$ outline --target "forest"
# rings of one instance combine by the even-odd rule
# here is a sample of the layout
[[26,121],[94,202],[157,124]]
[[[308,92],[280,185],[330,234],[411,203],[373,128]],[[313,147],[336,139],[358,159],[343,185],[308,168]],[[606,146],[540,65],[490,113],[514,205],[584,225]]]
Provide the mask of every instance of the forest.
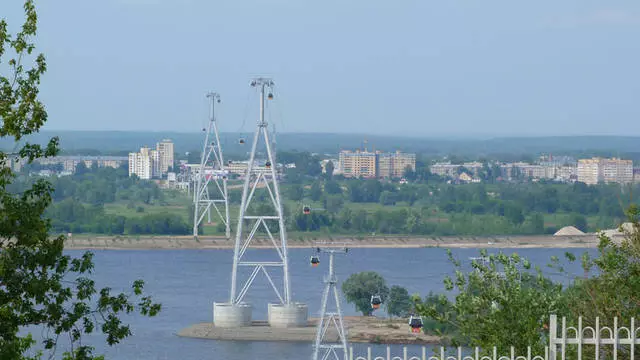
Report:
[[[45,215],[51,219],[53,231],[65,233],[128,234],[132,235],[151,234],[189,234],[192,230],[192,226],[186,217],[170,212],[161,212],[149,214],[143,213],[148,206],[160,207],[169,205],[178,194],[168,194],[160,189],[155,183],[128,176],[128,168],[87,168],[82,162],[77,168],[75,174],[70,176],[52,177],[48,179],[54,188],[53,197],[54,203],[46,210]],[[10,191],[17,193],[22,192],[36,181],[36,177],[21,173],[11,185]],[[118,204],[130,211],[119,213],[105,211],[111,206]],[[129,216],[132,212],[136,216]],[[185,208],[184,213],[188,216]]]

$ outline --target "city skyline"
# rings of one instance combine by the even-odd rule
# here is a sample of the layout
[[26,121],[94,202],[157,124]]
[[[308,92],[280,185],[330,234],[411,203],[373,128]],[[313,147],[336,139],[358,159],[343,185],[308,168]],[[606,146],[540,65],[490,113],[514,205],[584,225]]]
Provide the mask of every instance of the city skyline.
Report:
[[[525,4],[500,1],[475,6],[456,2],[348,3],[329,2],[303,5],[285,2],[262,3],[251,0],[228,3],[214,3],[197,0],[177,3],[146,0],[105,2],[89,5],[78,0],[72,0],[58,4],[43,2],[40,6],[38,47],[47,57],[49,67],[42,84],[42,97],[51,115],[45,129],[197,131],[207,119],[206,91],[215,90],[221,94],[220,126],[223,133],[249,129],[256,117],[250,112],[244,117],[249,80],[255,75],[270,75],[276,80],[275,121],[279,132],[325,132],[433,136],[462,135],[484,136],[543,135],[640,135],[639,110],[635,100],[640,74],[636,67],[640,53],[632,44],[640,33],[640,4],[629,0],[603,3],[574,0],[559,3],[548,1]],[[2,12],[11,20],[21,18],[20,4],[2,4]]]

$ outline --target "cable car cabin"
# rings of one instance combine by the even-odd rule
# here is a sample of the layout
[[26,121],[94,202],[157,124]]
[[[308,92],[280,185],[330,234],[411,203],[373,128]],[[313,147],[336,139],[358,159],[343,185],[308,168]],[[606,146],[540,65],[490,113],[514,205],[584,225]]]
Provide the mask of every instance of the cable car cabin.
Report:
[[265,166],[268,170],[269,169],[271,168],[271,164],[268,160],[265,164]]
[[412,315],[409,320],[409,324],[411,328],[412,333],[420,333],[423,326],[423,322],[421,317],[419,316],[414,316]]
[[273,97],[273,93],[269,93],[268,95],[268,99],[271,100],[273,100],[274,96]]
[[310,262],[312,267],[316,267],[318,266],[320,262],[318,257],[317,256],[313,256],[310,258]]
[[310,214],[311,210],[308,206],[304,206],[303,209],[303,214],[307,215]]
[[382,304],[382,300],[380,296],[379,295],[375,295],[371,297],[371,305],[374,310],[377,309],[379,309],[381,304]]
[[239,144],[242,145],[246,144],[245,143],[245,139],[241,138],[239,140]]

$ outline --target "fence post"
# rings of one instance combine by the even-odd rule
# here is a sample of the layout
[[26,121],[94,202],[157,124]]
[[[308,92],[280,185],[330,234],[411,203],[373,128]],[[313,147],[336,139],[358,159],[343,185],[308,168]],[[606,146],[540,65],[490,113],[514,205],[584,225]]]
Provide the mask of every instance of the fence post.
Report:
[[566,317],[562,317],[562,324],[561,337],[562,335],[561,344],[561,359],[564,360],[566,359],[566,348],[567,334]]
[[557,360],[557,350],[556,346],[557,336],[557,315],[553,314],[550,316],[549,333],[549,342],[550,356],[549,360]]
[[582,316],[579,316],[578,323],[578,334],[576,334],[578,339],[578,342],[577,347],[578,345],[577,352],[578,360],[582,360],[583,337],[583,333]]
[[630,356],[631,354],[630,360],[634,360],[635,351],[636,339],[636,330],[633,316],[631,319],[631,326],[630,331],[631,343]]
[[596,321],[595,348],[595,360],[599,360],[600,352],[600,326],[599,317],[596,317]]
[[614,333],[612,334],[613,336],[614,342],[613,355],[613,359],[616,360],[617,360],[618,340],[618,318],[616,317],[614,317],[614,325],[613,329]]

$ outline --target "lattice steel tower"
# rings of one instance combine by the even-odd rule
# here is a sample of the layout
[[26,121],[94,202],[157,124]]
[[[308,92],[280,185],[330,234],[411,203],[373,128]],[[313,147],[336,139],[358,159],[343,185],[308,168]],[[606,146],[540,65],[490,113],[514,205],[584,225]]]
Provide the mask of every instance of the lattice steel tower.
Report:
[[[276,161],[265,116],[266,101],[273,99],[274,82],[267,78],[255,78],[250,85],[258,89],[260,97],[259,103],[260,109],[259,118],[251,147],[237,223],[229,303],[214,303],[214,320],[217,326],[245,326],[250,324],[251,306],[243,301],[255,278],[261,273],[265,276],[279,300],[279,304],[269,304],[268,319],[271,326],[278,327],[307,326],[307,305],[291,302],[291,296],[288,263],[287,237],[279,188]],[[277,261],[245,261],[245,253],[260,230],[273,246]],[[249,207],[257,190],[267,194],[265,203],[255,207]],[[240,284],[238,270],[239,266],[252,268],[251,274]],[[260,165],[256,164],[256,153],[259,144],[265,148],[266,158]],[[282,269],[282,285],[276,285],[271,275],[278,268]]]
[[[227,183],[228,173],[225,169],[225,165],[217,125],[217,121],[215,111],[215,104],[220,102],[220,95],[214,92],[211,92],[206,95],[211,101],[209,122],[207,128],[203,129],[205,133],[205,137],[200,165],[194,176],[194,208],[193,231],[194,238],[198,236],[198,228],[206,216],[209,223],[211,222],[211,210],[213,208],[225,226],[225,236],[230,239],[230,228]],[[214,186],[214,195],[210,194],[209,187],[213,182]]]
[[[317,252],[329,253],[329,272],[325,279],[325,286],[322,298],[320,315],[320,319],[318,323],[314,347],[313,360],[326,360],[330,359],[341,360],[348,360],[347,340],[347,335],[345,330],[339,296],[337,286],[337,280],[334,269],[334,256],[337,252],[346,254],[349,250],[345,247],[340,248],[318,247]],[[337,333],[338,341],[330,341],[325,338],[330,327],[333,327]],[[335,311],[331,312],[327,312],[330,293],[332,293],[335,301]]]

